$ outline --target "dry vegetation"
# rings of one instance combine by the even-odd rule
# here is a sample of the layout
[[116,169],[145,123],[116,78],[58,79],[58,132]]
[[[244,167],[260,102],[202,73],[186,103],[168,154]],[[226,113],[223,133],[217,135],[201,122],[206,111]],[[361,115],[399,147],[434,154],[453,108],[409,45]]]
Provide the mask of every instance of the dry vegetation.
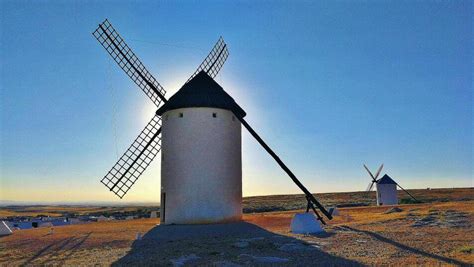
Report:
[[[123,213],[136,214],[145,213],[149,214],[149,211],[159,209],[159,206],[128,206],[124,207],[70,206],[39,206],[14,206],[0,207],[0,218],[5,218],[11,216],[35,216],[42,215],[56,217],[70,214],[79,215],[110,215],[116,213]],[[244,213],[249,213],[275,211],[287,211],[301,209],[305,208],[306,204],[304,195],[299,194],[293,195],[279,195],[248,197],[243,198],[243,205]],[[453,201],[461,201],[474,200],[474,188],[458,188],[456,189],[437,189],[427,190],[423,189],[409,190],[409,192],[422,202],[427,203]],[[343,192],[339,193],[328,193],[314,194],[326,206],[337,206],[341,207],[350,206],[365,206],[376,205],[375,192]],[[398,191],[399,197],[403,202],[410,199],[408,195],[402,191]]]
[[[303,194],[295,195],[283,195],[261,196],[244,198],[244,211],[248,213],[251,212],[282,211],[300,209],[306,208],[305,198]],[[415,198],[421,202],[426,203],[453,201],[461,201],[474,200],[474,188],[457,188],[455,189],[430,189],[432,190],[422,189],[408,190]],[[342,192],[340,193],[326,193],[314,194],[318,199],[327,206],[337,206],[341,207],[354,206],[368,206],[376,204],[375,192]],[[398,197],[401,201],[401,203],[406,202],[410,203],[411,199],[404,191],[398,191]]]
[[[284,211],[248,214],[244,215],[244,223],[232,225],[206,226],[171,226],[157,227],[158,219],[141,219],[137,220],[104,222],[58,227],[49,235],[49,229],[42,228],[18,231],[10,236],[0,238],[0,265],[104,265],[114,263],[118,265],[133,264],[149,265],[153,264],[168,265],[185,262],[192,265],[228,265],[232,263],[244,265],[272,264],[293,266],[298,265],[437,265],[474,265],[473,249],[474,231],[472,224],[474,216],[473,200],[399,205],[399,210],[388,211],[394,207],[361,207],[339,208],[341,215],[329,222],[324,235],[294,235],[289,232],[290,219],[296,211]],[[467,198],[472,197],[472,189],[452,193],[453,197]],[[138,232],[144,234],[143,240],[135,240]]]

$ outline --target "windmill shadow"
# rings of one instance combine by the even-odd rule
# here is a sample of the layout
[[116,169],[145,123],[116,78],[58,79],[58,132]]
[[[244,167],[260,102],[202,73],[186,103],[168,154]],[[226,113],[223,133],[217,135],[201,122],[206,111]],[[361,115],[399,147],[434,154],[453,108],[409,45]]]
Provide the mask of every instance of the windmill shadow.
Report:
[[441,261],[445,263],[452,264],[460,266],[472,266],[468,263],[464,262],[454,259],[438,255],[431,253],[415,248],[406,245],[393,240],[383,236],[377,233],[369,231],[356,229],[348,226],[342,226],[345,228],[358,233],[363,233],[372,237],[380,241],[387,243],[396,247],[403,250],[409,251],[409,252]]
[[92,233],[92,231],[80,237],[72,236],[52,243],[44,247],[40,250],[28,260],[22,264],[22,266],[31,265],[36,265],[40,266],[49,265],[57,265],[61,266],[64,265],[65,261],[73,257],[73,255],[80,247],[89,237]]
[[141,240],[136,240],[132,245],[132,249],[123,257],[114,263],[113,266],[130,265],[161,265],[180,264],[203,265],[229,265],[236,264],[251,265],[274,264],[293,265],[312,265],[363,266],[357,262],[329,254],[312,245],[295,238],[273,233],[253,224],[245,222],[236,223],[201,225],[176,225],[156,226],[145,234]]
[[39,259],[46,256],[53,255],[69,244],[76,237],[72,236],[74,237],[65,238],[58,241],[45,246],[40,250],[24,263],[22,264],[23,266],[31,264],[38,259]]
[[[63,256],[62,259],[58,265],[61,266],[63,266],[66,260],[70,259],[79,249],[84,242],[89,238],[92,233],[93,232],[90,232],[85,235],[81,237],[75,239],[75,244],[72,245],[67,251],[66,255]],[[43,265],[48,265],[49,262],[47,262]]]

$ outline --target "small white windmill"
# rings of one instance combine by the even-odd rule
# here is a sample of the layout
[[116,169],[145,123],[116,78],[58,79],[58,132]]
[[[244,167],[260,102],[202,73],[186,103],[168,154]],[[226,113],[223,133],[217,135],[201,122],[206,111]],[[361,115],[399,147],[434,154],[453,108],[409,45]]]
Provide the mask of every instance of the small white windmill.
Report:
[[372,180],[367,187],[366,191],[368,192],[372,190],[374,184],[376,184],[376,193],[377,205],[394,205],[398,204],[397,190],[397,186],[410,196],[416,202],[418,202],[410,193],[403,188],[390,177],[386,173],[381,179],[377,179],[383,167],[383,163],[379,168],[374,176],[365,164],[363,166],[369,174]]

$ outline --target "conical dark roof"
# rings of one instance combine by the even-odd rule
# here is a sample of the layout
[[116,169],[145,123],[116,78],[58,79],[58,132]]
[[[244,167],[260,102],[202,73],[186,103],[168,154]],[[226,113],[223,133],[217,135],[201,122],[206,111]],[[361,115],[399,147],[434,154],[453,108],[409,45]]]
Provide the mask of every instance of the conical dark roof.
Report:
[[385,174],[382,178],[377,181],[378,184],[396,184],[396,182],[390,177],[386,174]]
[[167,111],[180,108],[199,107],[211,107],[225,109],[232,111],[237,117],[244,117],[246,113],[235,101],[230,95],[225,92],[223,88],[208,75],[205,71],[201,71],[192,79],[187,83],[176,93],[161,107],[157,110],[156,114],[160,116]]

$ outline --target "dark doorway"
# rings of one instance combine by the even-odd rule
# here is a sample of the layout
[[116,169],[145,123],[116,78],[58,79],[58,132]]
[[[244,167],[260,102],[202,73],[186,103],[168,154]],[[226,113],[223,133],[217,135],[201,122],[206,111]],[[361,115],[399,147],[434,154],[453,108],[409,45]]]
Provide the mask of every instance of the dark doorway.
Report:
[[165,213],[166,199],[166,193],[164,192],[162,192],[162,195],[160,207],[160,215],[161,213],[160,223],[165,223],[165,219],[166,211]]

